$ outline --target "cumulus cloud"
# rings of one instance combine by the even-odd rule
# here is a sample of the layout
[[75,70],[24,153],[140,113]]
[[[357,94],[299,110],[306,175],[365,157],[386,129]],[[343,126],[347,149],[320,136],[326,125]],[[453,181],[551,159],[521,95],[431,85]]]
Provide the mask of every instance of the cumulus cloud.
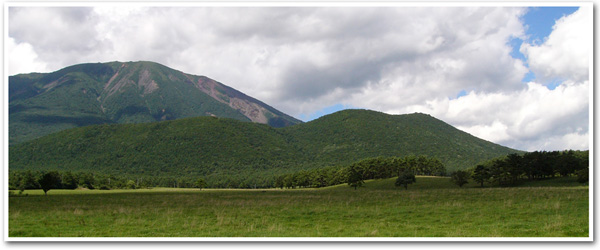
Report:
[[[423,87],[431,92],[418,97],[454,95],[464,89],[482,89],[491,90],[516,86],[527,71],[519,60],[511,58],[506,43],[511,37],[523,36],[523,28],[518,19],[525,11],[521,8],[154,8],[111,7],[91,8],[11,8],[9,18],[9,35],[17,40],[27,41],[40,51],[40,58],[57,69],[71,64],[89,61],[142,60],[156,61],[189,73],[206,75],[274,105],[291,114],[312,113],[320,107],[335,104],[336,91],[342,90],[348,96],[371,84],[384,86],[389,83]],[[297,105],[304,100],[320,105]],[[401,78],[409,82],[397,82]]]
[[38,55],[30,44],[25,42],[17,44],[13,38],[9,38],[5,41],[9,53],[8,55],[9,65],[8,69],[9,75],[12,75],[24,72],[47,72],[48,68],[46,64],[38,59]]
[[428,113],[478,137],[512,147],[524,150],[541,150],[586,149],[588,145],[587,139],[588,131],[589,83],[586,81],[582,83],[566,82],[551,91],[540,83],[529,82],[526,89],[513,92],[495,93],[477,92],[473,91],[457,99],[436,99],[428,101],[424,104],[406,107],[403,111],[414,111]]
[[[423,102],[403,107],[389,108],[387,112],[397,113],[418,112],[429,113],[461,129],[481,138],[522,150],[544,150],[589,149],[589,112],[590,100],[589,67],[588,63],[591,44],[591,35],[589,31],[591,23],[591,9],[581,8],[578,11],[557,21],[552,32],[545,42],[538,45],[525,44],[520,48],[527,56],[531,69],[540,78],[533,82],[527,83],[526,87],[521,89],[486,90],[476,89],[458,98],[430,98]],[[545,87],[557,79],[564,81],[553,90]],[[378,98],[376,102],[391,103],[393,99]],[[378,106],[385,107],[385,103]]]
[[[123,6],[103,6],[86,8],[9,8],[9,43],[13,42],[10,58],[10,73],[58,69],[72,64],[89,62],[150,60],[189,73],[208,76],[263,101],[292,116],[305,117],[326,107],[339,106],[366,108],[396,114],[420,111],[426,112],[479,137],[521,149],[539,149],[560,148],[560,144],[586,149],[588,90],[588,51],[580,44],[590,40],[591,10],[579,11],[558,21],[550,37],[541,45],[524,44],[520,50],[527,56],[527,62],[512,57],[509,41],[514,38],[526,39],[525,29],[521,19],[528,8],[458,7],[385,7],[381,8],[321,7],[222,8],[208,7],[170,8]],[[531,69],[539,78],[527,85],[520,81]],[[554,90],[547,89],[548,81],[558,77],[565,82]],[[461,91],[469,94],[455,99]]]
[[553,31],[545,41],[540,45],[523,43],[520,50],[528,59],[530,68],[536,75],[539,78],[546,81],[571,79],[569,80],[582,81],[589,79],[589,68],[590,56],[592,49],[592,38],[593,34],[591,18],[593,13],[591,8],[581,8],[570,16],[565,16],[558,20],[553,27]]
[[[93,24],[99,20],[94,20],[91,8],[71,8],[53,7],[45,8],[29,7],[25,8],[9,7],[9,37],[19,44],[30,44],[37,53],[38,59],[47,64],[49,70],[57,70],[63,67],[76,63],[80,63],[92,59],[94,54],[101,53],[103,49],[102,44],[99,40]],[[23,73],[29,73],[25,71]]]

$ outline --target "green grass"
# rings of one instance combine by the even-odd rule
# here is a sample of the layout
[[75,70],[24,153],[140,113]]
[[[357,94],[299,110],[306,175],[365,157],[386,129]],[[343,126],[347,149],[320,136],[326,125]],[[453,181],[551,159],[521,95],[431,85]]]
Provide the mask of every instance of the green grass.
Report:
[[367,181],[364,187],[354,190],[346,185],[318,189],[216,190],[173,189],[163,188],[132,190],[50,190],[46,197],[41,190],[27,191],[28,197],[9,197],[9,237],[16,237],[587,237],[589,233],[588,186],[576,186],[496,188],[478,188],[472,183],[460,189],[449,182],[448,178],[418,177],[416,183],[409,186],[408,190],[393,187],[394,179]]

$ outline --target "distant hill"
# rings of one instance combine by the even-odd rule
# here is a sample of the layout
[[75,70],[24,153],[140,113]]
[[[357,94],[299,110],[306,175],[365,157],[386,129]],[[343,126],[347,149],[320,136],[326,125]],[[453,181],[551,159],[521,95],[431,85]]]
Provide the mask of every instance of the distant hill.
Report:
[[343,110],[304,124],[300,124],[282,129],[286,133],[290,135],[302,145],[307,145],[302,149],[318,162],[330,162],[345,161],[349,163],[369,157],[380,156],[424,155],[436,157],[446,164],[448,170],[464,169],[484,159],[488,159],[495,156],[518,152],[518,151],[475,137],[427,114],[417,113],[402,115],[390,115],[379,112],[367,110]]
[[74,65],[51,73],[41,73],[23,74],[9,77],[9,139],[11,145],[23,142],[66,129],[95,124],[126,123],[142,123],[200,116],[214,116],[267,124],[278,128],[302,122],[234,89],[206,77],[187,74],[153,62],[111,62]]
[[212,180],[222,178],[263,178],[305,169],[347,164],[369,157],[389,156],[424,155],[440,159],[449,171],[471,167],[478,162],[518,151],[477,138],[459,130],[433,117],[423,114],[392,115],[366,110],[343,110],[307,123],[281,128],[224,118],[200,117],[142,124],[96,125],[66,130],[10,147],[9,166],[11,170],[54,170],[87,171],[124,175],[177,176],[201,176]]

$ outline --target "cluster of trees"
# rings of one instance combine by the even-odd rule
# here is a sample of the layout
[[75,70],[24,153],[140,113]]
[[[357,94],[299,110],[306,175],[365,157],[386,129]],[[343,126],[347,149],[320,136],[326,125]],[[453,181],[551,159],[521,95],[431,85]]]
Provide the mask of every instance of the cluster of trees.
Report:
[[[92,189],[117,189],[155,187],[199,188],[209,187],[216,188],[290,188],[323,187],[346,183],[355,188],[362,186],[365,180],[397,177],[396,186],[406,187],[415,181],[414,175],[446,176],[446,168],[439,159],[422,156],[409,156],[405,157],[381,157],[364,159],[345,166],[305,169],[293,173],[281,174],[281,172],[292,171],[288,168],[280,168],[280,172],[267,175],[262,172],[242,175],[233,169],[224,169],[220,174],[175,176],[147,175],[115,175],[92,172],[9,170],[9,190],[41,189],[49,190],[42,184],[47,184],[52,189],[74,189],[78,187]],[[471,179],[482,186],[486,183],[508,186],[516,184],[524,180],[533,180],[559,176],[577,175],[580,182],[588,182],[589,151],[571,151],[531,152],[520,155],[512,154],[486,162],[466,171],[460,170],[451,174],[452,180],[459,186],[466,184]]]
[[25,171],[10,171],[9,176],[9,190],[43,189],[46,192],[51,189],[74,189],[78,188],[99,189],[131,189],[151,187],[171,187],[194,188],[203,188],[207,186],[206,180],[199,178],[185,178],[163,177],[140,177],[136,178],[131,176],[127,177],[122,176],[104,175],[87,172],[79,172],[75,173],[68,171],[58,172],[60,171],[34,171],[29,170]]
[[90,172],[52,171],[10,170],[9,176],[9,189],[14,190],[37,189],[43,189],[41,183],[44,176],[51,175],[51,189],[74,189],[78,188],[99,189],[131,189],[153,187],[198,188],[210,187],[215,188],[290,188],[323,187],[346,183],[357,187],[362,186],[363,180],[388,178],[395,177],[406,171],[413,175],[446,175],[445,167],[438,159],[421,156],[408,156],[403,158],[397,157],[381,157],[365,159],[346,166],[339,166],[302,170],[292,173],[277,175],[250,175],[242,177],[233,173],[229,174],[209,175],[201,177],[193,176],[185,177],[136,175],[115,175]]
[[578,181],[583,183],[588,181],[589,161],[589,151],[577,151],[569,150],[567,151],[550,151],[552,152],[541,151],[529,152],[521,155],[517,154],[510,154],[505,157],[495,159],[479,165],[468,171],[457,171],[452,174],[452,181],[461,187],[468,182],[470,178],[483,187],[485,183],[493,183],[502,186],[511,186],[525,180],[536,180],[560,176],[578,175]]
[[[348,166],[323,168],[310,170],[304,170],[294,173],[281,175],[275,178],[275,187],[286,188],[324,187],[346,183],[355,188],[362,186],[364,180],[389,178],[403,175],[401,174],[408,171],[412,176],[417,175],[443,176],[446,172],[444,164],[439,160],[435,158],[429,158],[425,156],[408,156],[406,157],[390,157],[386,158],[382,157],[372,158],[368,158],[354,163]],[[405,186],[402,182],[401,186]]]
[[89,173],[79,173],[51,171],[48,172],[44,171],[32,171],[28,170],[26,171],[10,171],[9,176],[9,189],[14,190],[39,189],[44,189],[45,192],[50,189],[74,189],[80,187],[94,189],[96,184],[97,183],[93,174]]

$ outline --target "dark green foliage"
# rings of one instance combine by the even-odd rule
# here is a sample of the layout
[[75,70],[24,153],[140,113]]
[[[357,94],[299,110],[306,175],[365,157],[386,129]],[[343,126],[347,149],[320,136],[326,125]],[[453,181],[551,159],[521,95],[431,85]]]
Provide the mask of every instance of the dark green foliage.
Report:
[[199,179],[194,183],[194,187],[200,189],[205,188],[207,185],[205,180],[201,178]]
[[[10,147],[9,165],[11,170],[55,170],[121,176],[143,177],[156,183],[168,183],[167,179],[171,178],[170,186],[193,185],[196,179],[201,177],[205,179],[209,187],[239,187],[244,184],[250,187],[264,187],[275,186],[275,177],[283,174],[335,166],[346,166],[365,159],[361,164],[363,169],[368,165],[374,166],[364,173],[365,179],[393,177],[397,175],[388,163],[378,164],[379,158],[408,157],[397,164],[409,164],[416,175],[444,175],[447,169],[467,167],[471,164],[516,151],[481,140],[455,129],[436,119],[423,114],[391,115],[366,110],[346,110],[326,116],[311,122],[284,128],[275,128],[262,124],[243,122],[231,119],[208,117],[201,117],[142,124],[97,125],[71,129]],[[314,186],[321,186],[345,179],[340,177],[325,178],[323,172]],[[292,187],[306,182],[285,181],[281,179],[277,185]],[[80,179],[79,186],[93,188],[92,181],[83,184]],[[175,181],[188,178],[185,183]]]
[[19,188],[21,190],[30,189],[34,189],[41,188],[38,182],[38,178],[35,177],[31,171],[26,171],[21,180]]
[[96,181],[93,173],[91,172],[84,172],[79,175],[79,186],[90,189],[95,189]]
[[61,183],[63,189],[76,189],[78,186],[78,182],[75,176],[70,172],[66,172],[61,175],[62,177]]
[[576,171],[577,179],[577,181],[581,183],[585,183],[589,182],[589,168],[586,168]]
[[128,180],[126,184],[126,188],[129,189],[136,189],[136,185],[135,181],[131,180]]
[[[504,157],[495,158],[479,165],[484,169],[482,173],[489,175],[489,181],[497,184],[501,186],[514,186],[525,180],[537,180],[556,177],[557,176],[567,176],[577,174],[578,171],[587,169],[589,164],[589,151],[578,151],[568,150],[566,151],[553,151],[549,152],[543,151],[528,152],[521,155],[515,154],[511,154]],[[473,178],[480,183],[485,178],[485,174],[480,177],[477,173],[478,166],[473,170],[474,174]]]
[[406,190],[408,187],[408,185],[416,182],[416,178],[414,174],[411,171],[405,170],[401,172],[395,182],[395,186],[403,186]]
[[387,157],[417,155],[424,155],[438,159],[451,171],[475,165],[481,161],[519,151],[514,150],[474,137],[426,114],[417,113],[404,115],[389,115],[379,112],[367,110],[345,110],[325,116],[313,121],[284,128],[281,130],[292,135],[294,140],[303,145],[302,149],[313,157],[312,161],[335,160],[337,164],[346,164],[370,157]]
[[489,169],[482,165],[477,165],[475,168],[471,177],[474,180],[478,183],[480,183],[481,187],[484,187],[484,182],[488,182],[491,177],[491,175]]
[[42,175],[42,176],[39,181],[38,181],[45,195],[47,195],[47,192],[51,189],[60,188],[61,182],[60,176],[58,172],[54,171],[50,171]]
[[467,171],[463,170],[459,170],[454,172],[451,174],[451,181],[460,187],[464,186],[463,185],[468,183],[468,179],[470,178],[470,173]]
[[359,187],[363,186],[364,182],[362,175],[360,172],[360,171],[357,166],[354,165],[350,167],[348,171],[348,177],[347,181],[348,185],[352,187],[356,190]]
[[561,153],[559,158],[557,159],[555,172],[559,174],[564,177],[574,173],[579,170],[585,167],[581,163],[575,154],[575,151],[571,150],[567,151],[565,151]]
[[413,156],[405,157],[383,157],[369,158],[358,161],[346,166],[329,167],[306,170],[302,170],[298,172],[289,174],[281,175],[275,178],[274,187],[284,188],[285,187],[289,188],[302,187],[322,187],[336,185],[346,183],[353,187],[359,187],[365,180],[374,179],[381,179],[395,177],[405,172],[409,172],[412,176],[416,172],[420,171],[433,174],[426,174],[420,173],[420,175],[437,175],[434,173],[445,173],[445,167],[436,159],[423,156],[417,157]]
[[[279,127],[291,125],[302,122],[259,101],[211,79],[201,76],[189,75],[153,62],[112,62],[74,65],[55,72],[44,74],[23,74],[9,77],[9,140],[11,145],[31,140],[49,134],[71,128],[97,124],[126,123],[137,123],[176,119],[180,118],[212,115],[236,119],[243,121],[251,121],[241,111],[229,105],[229,100],[234,97],[260,107],[267,116],[269,125]],[[212,89],[217,92],[211,94]]]

